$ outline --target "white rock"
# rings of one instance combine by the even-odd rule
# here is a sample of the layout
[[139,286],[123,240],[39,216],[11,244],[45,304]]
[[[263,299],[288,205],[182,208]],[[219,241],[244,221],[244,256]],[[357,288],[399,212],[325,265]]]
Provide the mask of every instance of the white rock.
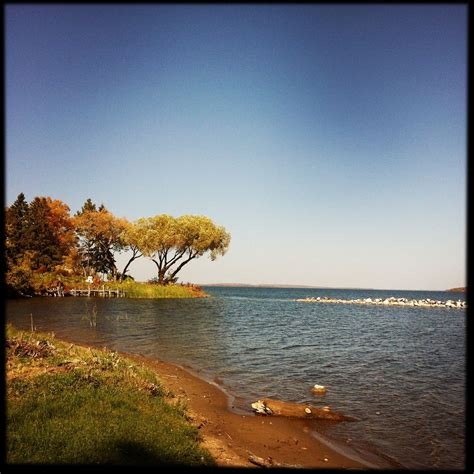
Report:
[[325,393],[326,391],[326,387],[321,385],[315,384],[312,388],[311,390],[315,393]]
[[267,407],[262,401],[258,400],[258,401],[251,404],[252,408],[256,411],[256,413],[264,415],[270,415],[273,413],[272,410]]

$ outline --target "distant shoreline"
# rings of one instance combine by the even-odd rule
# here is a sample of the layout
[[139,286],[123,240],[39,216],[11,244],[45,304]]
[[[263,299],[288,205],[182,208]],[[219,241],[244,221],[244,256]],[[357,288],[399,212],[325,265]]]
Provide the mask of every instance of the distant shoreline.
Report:
[[324,289],[328,289],[327,287],[323,287],[304,285],[296,285],[274,284],[257,284],[235,283],[211,283],[207,284],[199,284],[199,286],[218,287],[232,287],[265,288],[303,288]]
[[431,290],[419,289],[415,290],[411,289],[397,289],[375,288],[347,287],[331,287],[321,286],[303,285],[281,284],[258,284],[236,283],[199,283],[198,285],[202,287],[231,287],[254,288],[276,288],[299,289],[314,289],[337,290],[356,290],[379,291],[407,291],[424,292],[428,291],[439,292],[465,292],[467,288],[463,287],[439,290]]

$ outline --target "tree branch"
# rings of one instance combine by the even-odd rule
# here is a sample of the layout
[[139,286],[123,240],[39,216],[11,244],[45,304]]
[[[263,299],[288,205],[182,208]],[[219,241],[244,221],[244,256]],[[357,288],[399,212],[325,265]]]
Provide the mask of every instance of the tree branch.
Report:
[[177,250],[176,249],[175,254],[172,259],[168,264],[166,268],[167,271],[174,263],[175,263],[182,258],[187,249],[186,248],[181,251],[181,252]]
[[150,257],[151,259],[156,265],[158,269],[159,272],[161,269],[161,261],[160,263],[158,262],[154,259]]
[[190,257],[182,262],[177,268],[170,276],[169,278],[172,280],[185,264],[186,265],[190,261],[196,257],[198,252],[196,252],[193,254],[190,250]]
[[124,269],[122,273],[121,279],[123,280],[126,274],[128,268],[133,261],[143,256],[144,255],[140,254],[138,248],[134,247],[131,247],[132,252],[132,256],[129,260]]

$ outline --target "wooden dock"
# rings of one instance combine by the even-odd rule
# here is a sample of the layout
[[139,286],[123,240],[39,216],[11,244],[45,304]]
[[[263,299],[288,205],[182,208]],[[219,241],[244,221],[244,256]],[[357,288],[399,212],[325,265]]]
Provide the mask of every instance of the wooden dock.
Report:
[[113,289],[93,289],[89,288],[87,289],[71,289],[69,293],[73,296],[98,297],[116,297],[118,298],[125,297],[125,292],[119,289],[111,290]]

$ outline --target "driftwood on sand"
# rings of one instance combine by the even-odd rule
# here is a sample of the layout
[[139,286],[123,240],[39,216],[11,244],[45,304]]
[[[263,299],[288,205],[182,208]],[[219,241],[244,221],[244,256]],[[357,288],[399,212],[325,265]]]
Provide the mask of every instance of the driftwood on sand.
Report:
[[354,421],[354,418],[333,411],[328,407],[320,408],[305,404],[268,399],[262,399],[255,402],[251,405],[256,414],[265,415],[282,416],[315,419],[321,419],[337,421]]
[[251,463],[261,467],[267,468],[271,467],[292,468],[303,468],[299,465],[295,465],[285,464],[277,462],[270,457],[264,458],[257,456],[249,451],[248,452],[248,459]]

